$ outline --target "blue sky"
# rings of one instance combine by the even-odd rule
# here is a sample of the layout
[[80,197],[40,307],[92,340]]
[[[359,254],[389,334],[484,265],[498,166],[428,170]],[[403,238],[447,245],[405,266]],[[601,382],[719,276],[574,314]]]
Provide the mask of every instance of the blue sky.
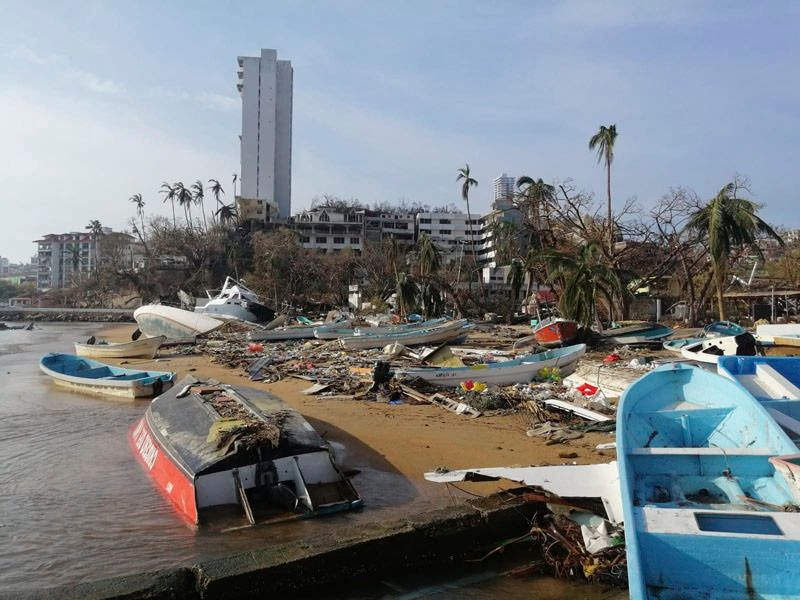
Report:
[[776,225],[800,226],[797,188],[792,183],[800,158],[800,4],[789,2],[526,2],[440,1],[232,2],[76,1],[0,1],[4,35],[0,43],[0,183],[0,255],[19,260],[31,257],[40,234],[80,229],[92,218],[122,229],[133,213],[128,196],[142,192],[149,212],[168,213],[157,192],[162,181],[220,178],[229,193],[231,174],[239,171],[240,102],[236,90],[236,55],[256,55],[261,47],[274,48],[294,65],[293,211],[308,205],[314,196],[329,193],[369,202],[407,200],[433,204],[460,203],[454,172],[467,161],[480,183],[472,199],[476,210],[489,206],[492,178],[502,173],[575,181],[578,187],[604,195],[604,175],[586,144],[600,124],[616,123],[619,131],[612,183],[617,203],[633,196],[647,206],[673,186],[686,185],[709,198],[736,172],[750,177],[755,198],[767,205],[763,214]]

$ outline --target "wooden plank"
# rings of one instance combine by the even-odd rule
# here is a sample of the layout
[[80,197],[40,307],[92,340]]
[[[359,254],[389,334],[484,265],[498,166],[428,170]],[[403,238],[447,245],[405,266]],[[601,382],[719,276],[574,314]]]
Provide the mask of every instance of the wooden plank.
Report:
[[579,416],[588,420],[601,422],[613,420],[613,418],[604,414],[588,409],[579,406],[579,405],[566,401],[553,399],[544,401],[546,406],[574,414]]

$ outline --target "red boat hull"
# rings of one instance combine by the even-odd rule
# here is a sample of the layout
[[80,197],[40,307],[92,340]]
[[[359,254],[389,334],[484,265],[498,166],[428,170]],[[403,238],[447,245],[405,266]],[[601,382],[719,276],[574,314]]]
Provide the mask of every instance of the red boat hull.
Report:
[[578,332],[578,326],[576,322],[565,320],[549,324],[535,331],[534,334],[537,342],[541,345],[547,347],[561,346],[570,344],[577,338]]
[[138,461],[154,480],[160,490],[175,507],[182,516],[192,524],[198,524],[198,515],[194,482],[172,460],[170,456],[158,442],[158,438],[151,430],[146,417],[142,417],[131,429],[129,439]]

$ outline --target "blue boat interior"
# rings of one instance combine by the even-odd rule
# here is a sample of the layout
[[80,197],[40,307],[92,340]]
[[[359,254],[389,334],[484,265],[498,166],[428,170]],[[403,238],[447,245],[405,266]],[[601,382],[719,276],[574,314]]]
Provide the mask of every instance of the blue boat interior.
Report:
[[41,361],[44,366],[51,370],[68,376],[94,380],[132,381],[137,380],[144,382],[154,381],[160,379],[165,382],[171,381],[176,375],[171,372],[146,371],[122,368],[105,364],[100,362],[68,354],[51,353],[44,356]]
[[797,453],[797,446],[771,418],[765,408],[735,382],[699,368],[678,364],[659,368],[632,384],[623,396],[619,412],[618,439],[631,597],[670,600],[680,598],[796,598],[800,592],[800,571],[790,564],[800,554],[800,528],[797,501],[790,483],[769,461],[770,457]]
[[739,335],[746,332],[747,330],[738,324],[727,321],[717,321],[706,325],[703,329],[704,332],[714,334],[721,336],[732,336]]

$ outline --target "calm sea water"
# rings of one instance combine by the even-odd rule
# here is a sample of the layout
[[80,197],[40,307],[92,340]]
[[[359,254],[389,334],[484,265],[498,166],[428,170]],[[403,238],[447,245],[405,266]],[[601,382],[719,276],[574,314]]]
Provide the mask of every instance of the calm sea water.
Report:
[[[361,470],[353,481],[368,506],[364,511],[331,517],[226,533],[192,529],[184,524],[153,486],[132,455],[126,437],[129,427],[145,412],[147,402],[128,403],[87,396],[57,388],[38,369],[39,356],[50,351],[72,351],[72,342],[87,338],[95,329],[92,325],[42,324],[33,331],[0,331],[0,561],[0,590],[6,592],[88,581],[129,573],[192,564],[200,560],[287,541],[330,535],[343,526],[412,514],[429,507],[429,501],[419,496],[414,486],[397,473],[382,469],[380,464],[348,456],[346,447],[339,448],[340,461],[347,467]],[[507,597],[564,598],[622,598],[626,595],[540,578],[489,578],[464,572],[464,578],[449,574],[444,581],[407,580],[400,584],[352,590],[360,598],[396,597],[489,598],[501,593]],[[333,596],[348,597],[340,589]]]

